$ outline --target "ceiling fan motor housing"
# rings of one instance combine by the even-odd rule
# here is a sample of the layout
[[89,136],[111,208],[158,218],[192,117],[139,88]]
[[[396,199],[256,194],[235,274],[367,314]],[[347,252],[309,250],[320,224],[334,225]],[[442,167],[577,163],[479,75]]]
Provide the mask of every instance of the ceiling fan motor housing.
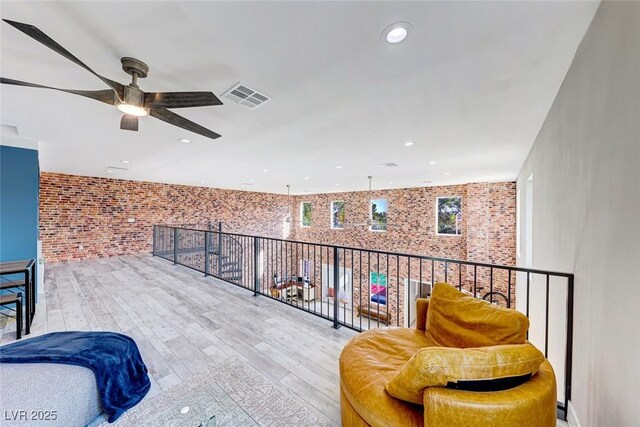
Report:
[[138,88],[129,85],[124,87],[124,103],[127,104],[139,107],[143,107],[144,99],[144,92]]

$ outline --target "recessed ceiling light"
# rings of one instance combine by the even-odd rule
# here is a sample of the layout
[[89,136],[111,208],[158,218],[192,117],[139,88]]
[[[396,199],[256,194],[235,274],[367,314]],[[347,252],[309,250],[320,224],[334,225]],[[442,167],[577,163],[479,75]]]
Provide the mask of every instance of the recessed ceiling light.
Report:
[[255,182],[255,179],[251,179],[250,182]]
[[435,161],[430,161],[429,163],[430,165],[434,165],[438,163]]
[[336,169],[342,169],[342,166],[336,166]]
[[389,184],[393,184],[395,182],[391,181],[390,180]]
[[336,182],[335,186],[339,186],[341,184],[337,183]]
[[205,184],[205,181],[200,181],[201,184]]
[[179,138],[178,141],[184,143],[190,143],[191,141],[190,139],[184,138]]
[[268,169],[263,169],[262,171],[266,173],[267,171],[268,173]]
[[113,173],[113,170],[107,169],[106,172],[109,173]]
[[405,40],[413,26],[407,22],[398,22],[391,25],[384,29],[383,33],[381,38],[391,44],[396,44],[401,42]]
[[311,178],[308,177],[304,177],[304,180],[308,180]]
[[124,164],[128,164],[131,162],[128,160],[121,160],[120,162]]
[[408,141],[403,144],[406,146],[410,146],[414,145],[414,142],[412,141]]
[[449,172],[445,172],[444,174],[445,176],[449,176],[451,174]]

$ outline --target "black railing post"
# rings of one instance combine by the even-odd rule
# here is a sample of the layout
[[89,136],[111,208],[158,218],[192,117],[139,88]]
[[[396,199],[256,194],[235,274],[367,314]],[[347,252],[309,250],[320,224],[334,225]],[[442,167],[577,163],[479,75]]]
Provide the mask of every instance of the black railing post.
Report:
[[254,254],[253,258],[254,266],[254,297],[258,295],[258,291],[260,286],[260,281],[258,272],[259,268],[259,238],[254,236],[254,249],[253,247]]
[[339,297],[339,253],[338,247],[334,246],[333,249],[333,258],[334,263],[333,276],[334,300],[334,307],[333,313],[334,317],[333,328],[338,329],[340,326],[338,322],[338,317],[339,309],[338,305]]
[[218,238],[217,257],[218,263],[217,261],[218,272],[217,270],[218,277],[222,278],[222,222],[219,222],[218,227]]
[[568,411],[568,402],[571,398],[572,376],[572,360],[573,330],[574,298],[574,275],[572,274],[568,277],[567,300],[567,336],[566,343],[565,366],[565,386],[564,407],[565,421]]
[[156,235],[157,225],[153,225],[152,234],[152,255],[155,256],[156,252],[156,246],[157,244],[156,239]]
[[176,227],[174,227],[174,264],[176,264],[178,260],[178,247],[179,229]]
[[205,272],[204,270],[205,277],[210,274],[210,257],[211,235],[209,231],[205,231],[204,247],[205,265]]

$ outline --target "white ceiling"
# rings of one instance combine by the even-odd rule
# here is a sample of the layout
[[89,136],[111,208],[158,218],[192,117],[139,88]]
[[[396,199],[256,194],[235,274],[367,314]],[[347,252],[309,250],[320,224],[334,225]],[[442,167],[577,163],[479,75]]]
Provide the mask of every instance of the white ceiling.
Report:
[[[289,183],[294,194],[366,189],[368,175],[374,175],[374,188],[395,188],[514,179],[542,125],[577,48],[597,8],[598,2],[110,2],[2,2],[1,17],[37,26],[97,72],[127,85],[129,78],[120,68],[119,57],[134,56],[150,65],[149,77],[139,82],[141,89],[151,91],[211,90],[219,96],[239,81],[272,97],[272,101],[253,111],[224,100],[224,106],[173,110],[223,135],[215,142],[149,117],[141,119],[139,133],[118,130],[120,115],[116,108],[85,98],[47,90],[1,86],[1,123],[17,126],[21,136],[39,139],[42,171],[196,185],[283,193]],[[67,88],[94,90],[106,88],[96,77],[2,22],[1,71],[3,77]],[[393,46],[379,39],[384,28],[397,21],[408,21],[415,27],[405,42]],[[107,166],[130,167],[129,171],[104,172]],[[378,165],[389,161],[400,165],[394,169]],[[176,141],[182,136],[193,140],[189,145]],[[405,148],[408,139],[416,144]]]

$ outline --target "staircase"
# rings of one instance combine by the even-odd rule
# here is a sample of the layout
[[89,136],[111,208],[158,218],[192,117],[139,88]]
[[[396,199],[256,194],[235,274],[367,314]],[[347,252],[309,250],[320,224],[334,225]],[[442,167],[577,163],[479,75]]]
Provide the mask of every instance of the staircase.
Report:
[[243,249],[242,245],[236,238],[226,235],[220,235],[216,233],[212,233],[211,242],[209,251],[211,270],[213,275],[227,281],[238,284],[242,284],[243,274]]

